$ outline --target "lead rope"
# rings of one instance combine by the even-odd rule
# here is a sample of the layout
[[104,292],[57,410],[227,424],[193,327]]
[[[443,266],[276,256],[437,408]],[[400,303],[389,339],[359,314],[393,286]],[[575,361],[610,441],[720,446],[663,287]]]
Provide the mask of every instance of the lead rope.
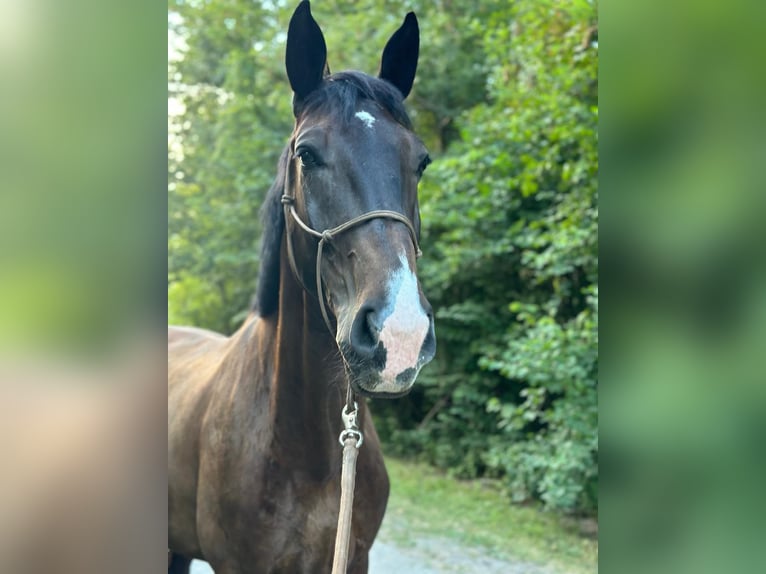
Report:
[[[339,437],[339,442],[343,446],[341,480],[341,496],[332,570],[332,574],[346,574],[351,530],[353,503],[358,451],[363,442],[363,436],[358,425],[358,407],[349,382],[347,388],[346,402],[341,411],[344,428]],[[321,266],[325,243],[330,243],[335,236],[355,226],[370,220],[380,218],[390,219],[404,223],[410,233],[418,258],[422,254],[418,244],[417,236],[414,226],[407,217],[397,212],[386,210],[371,211],[356,217],[331,229],[319,233],[300,219],[295,209],[295,197],[285,194],[281,197],[285,218],[285,230],[289,263],[296,279],[304,286],[295,262],[292,242],[287,223],[290,215],[300,228],[309,234],[319,239],[316,261],[316,284],[317,294],[323,318],[330,332],[335,333],[326,309],[321,274]]]
[[339,441],[343,447],[341,481],[341,495],[333,563],[332,574],[346,574],[347,570],[349,545],[350,540],[357,457],[359,448],[363,442],[363,436],[358,427],[357,419],[358,413],[358,405],[354,399],[350,384],[347,393],[347,401],[342,410],[341,416],[345,427],[339,437]]

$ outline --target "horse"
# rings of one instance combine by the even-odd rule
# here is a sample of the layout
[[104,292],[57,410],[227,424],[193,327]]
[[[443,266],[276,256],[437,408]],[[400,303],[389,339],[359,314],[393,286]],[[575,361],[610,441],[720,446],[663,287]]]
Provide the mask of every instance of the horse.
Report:
[[[277,177],[264,201],[260,268],[251,313],[231,337],[192,327],[168,327],[168,521],[169,573],[188,573],[193,558],[208,560],[217,574],[330,572],[340,496],[341,450],[338,439],[348,386],[359,397],[399,398],[410,390],[421,368],[435,356],[434,315],[416,276],[419,234],[418,181],[430,160],[426,148],[414,132],[403,103],[416,77],[420,29],[412,11],[384,46],[378,78],[354,70],[330,74],[323,34],[306,0],[298,5],[289,23],[285,63],[293,96],[294,130],[278,162]],[[358,455],[348,572],[367,573],[369,551],[382,522],[389,493],[389,482],[376,431],[365,402],[360,399],[358,418],[364,441]]]

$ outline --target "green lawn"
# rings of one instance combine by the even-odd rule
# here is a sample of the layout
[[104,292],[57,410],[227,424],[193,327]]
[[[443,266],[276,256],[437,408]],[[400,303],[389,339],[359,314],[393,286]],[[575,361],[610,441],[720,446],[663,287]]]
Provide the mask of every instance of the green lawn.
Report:
[[387,530],[397,543],[406,545],[417,534],[442,537],[458,541],[464,545],[485,548],[488,555],[501,559],[521,560],[547,566],[550,570],[563,574],[591,574],[597,572],[598,542],[580,536],[576,522],[536,508],[514,506],[493,481],[462,481],[450,478],[429,466],[390,458],[386,460],[392,486],[386,521],[395,526]]

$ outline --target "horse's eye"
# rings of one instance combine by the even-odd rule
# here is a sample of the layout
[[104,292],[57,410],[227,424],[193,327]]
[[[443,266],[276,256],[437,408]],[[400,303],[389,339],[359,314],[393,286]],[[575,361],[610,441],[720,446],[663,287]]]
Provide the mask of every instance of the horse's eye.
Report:
[[315,154],[311,150],[304,148],[297,149],[296,156],[301,160],[301,164],[304,169],[310,169],[318,166],[319,162]]
[[418,167],[417,172],[418,177],[422,176],[424,172],[427,167],[432,161],[429,155],[426,155],[421,161]]

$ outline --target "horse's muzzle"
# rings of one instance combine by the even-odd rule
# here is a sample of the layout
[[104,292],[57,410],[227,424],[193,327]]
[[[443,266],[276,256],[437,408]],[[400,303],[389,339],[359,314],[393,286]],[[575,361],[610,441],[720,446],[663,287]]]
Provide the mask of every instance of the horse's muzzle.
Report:
[[362,395],[395,399],[408,393],[422,367],[434,358],[436,345],[432,312],[424,310],[418,301],[416,306],[399,296],[392,301],[376,303],[368,302],[360,308],[352,324],[347,341],[340,346],[351,372],[351,382],[355,390]]

